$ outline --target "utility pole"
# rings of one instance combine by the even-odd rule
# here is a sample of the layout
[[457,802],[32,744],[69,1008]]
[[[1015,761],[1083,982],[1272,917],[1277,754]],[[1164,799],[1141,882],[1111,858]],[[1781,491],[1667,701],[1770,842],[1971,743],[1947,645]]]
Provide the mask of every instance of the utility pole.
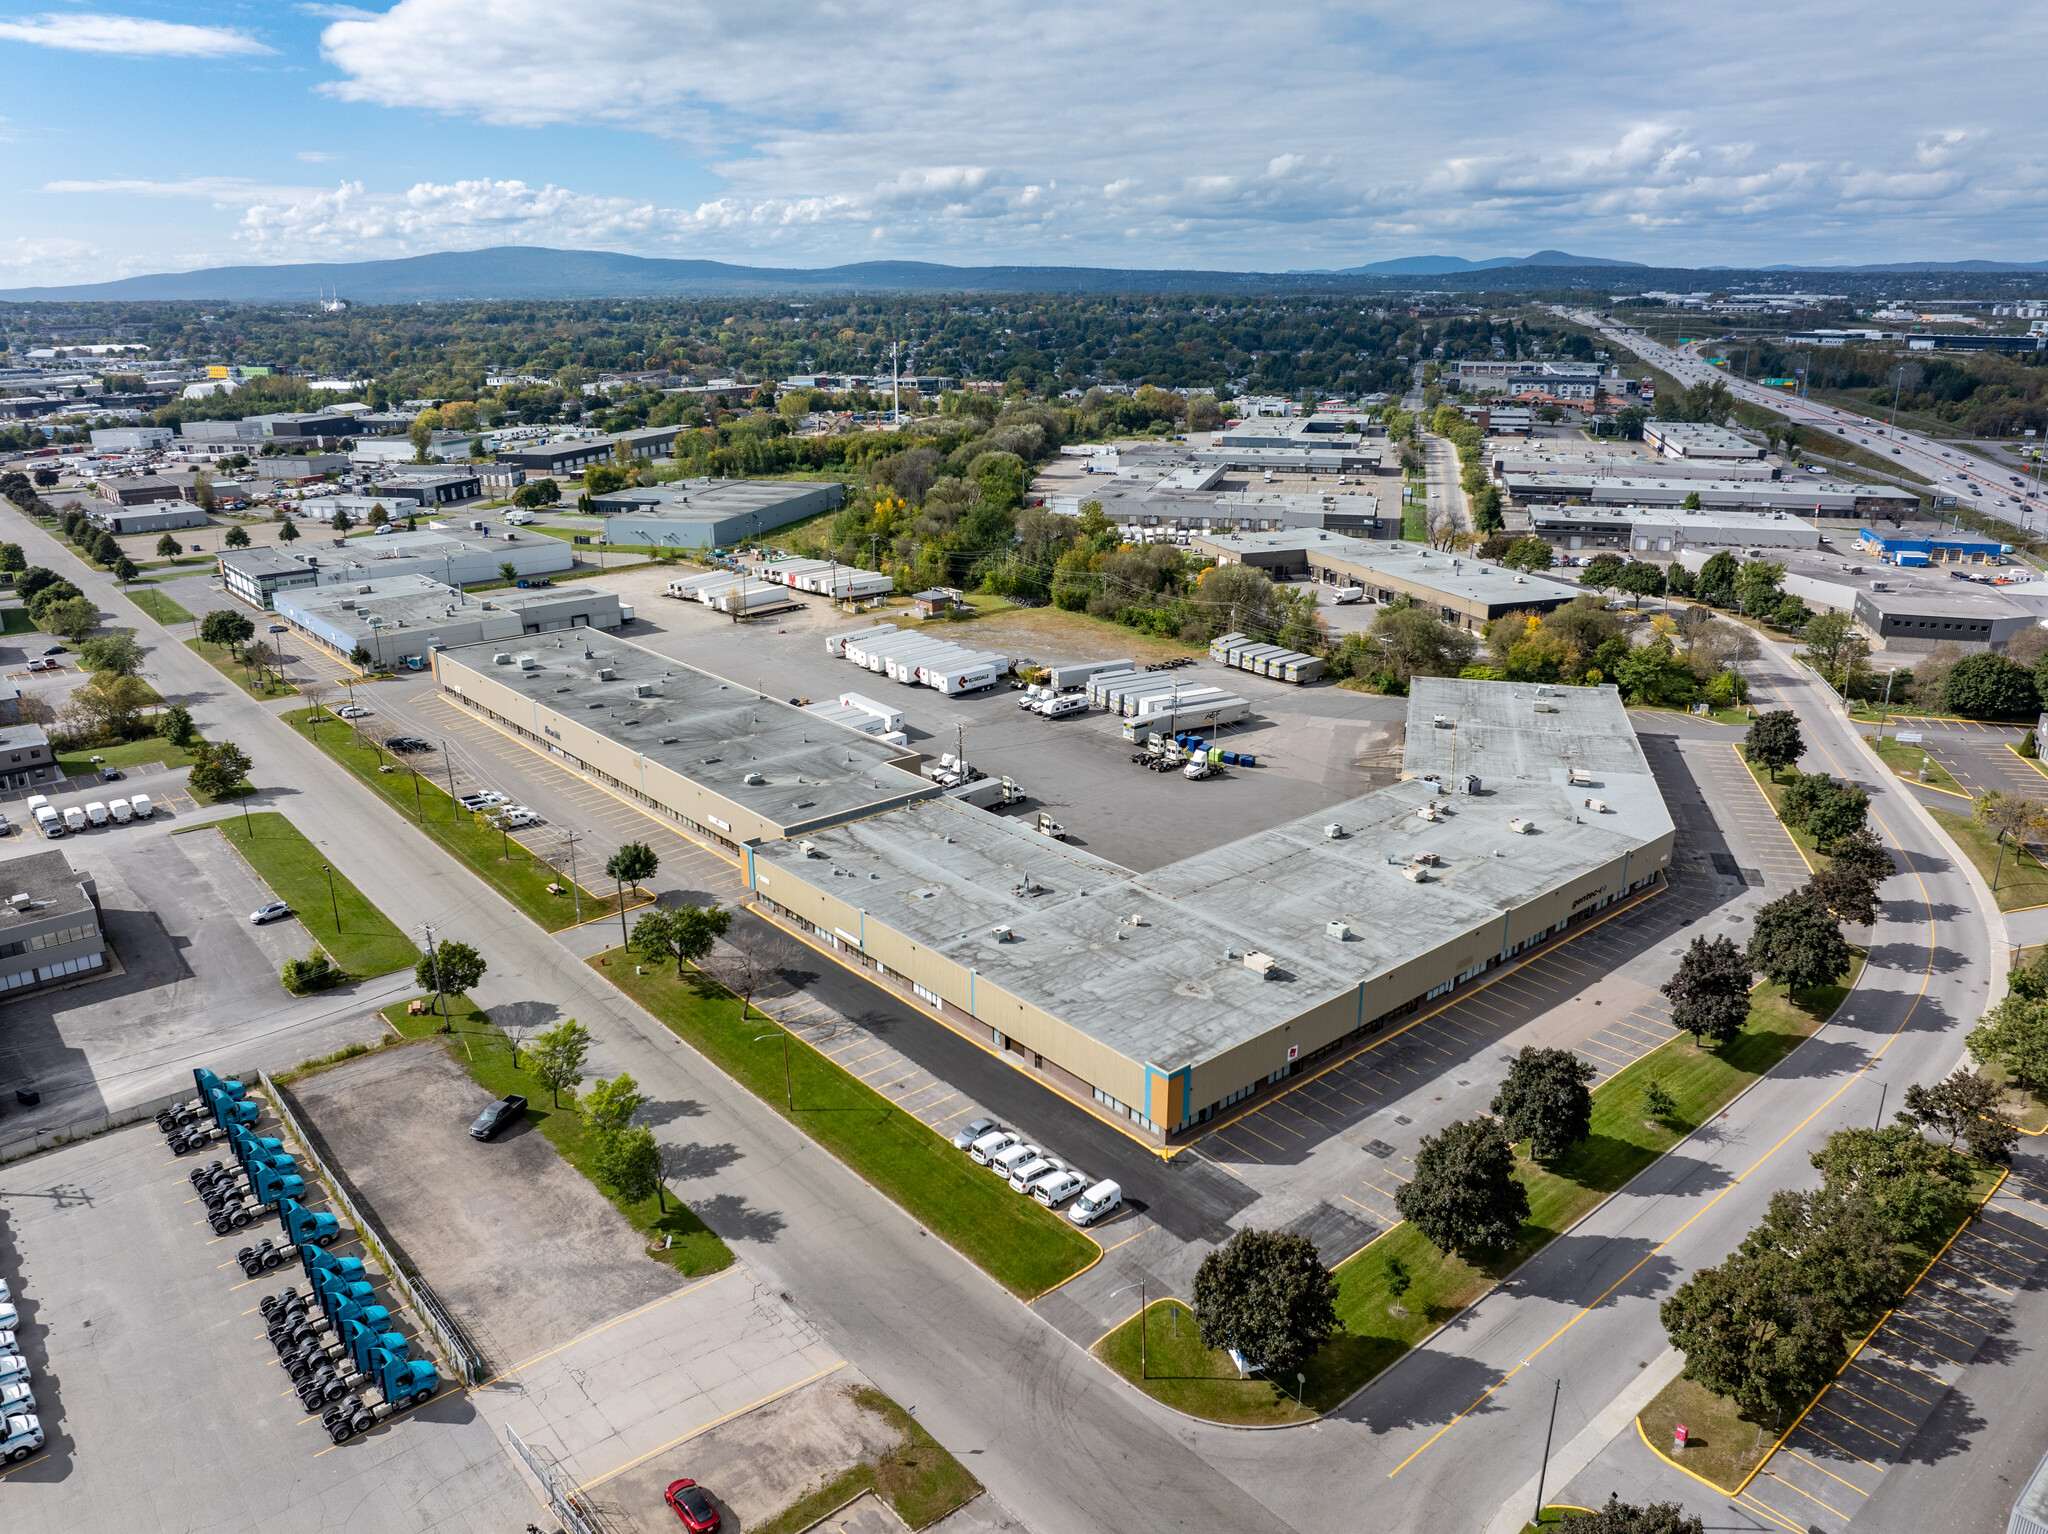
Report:
[[445,738],[441,742],[444,758],[444,766],[447,772],[452,815],[452,820],[459,820],[462,807],[456,797],[452,766],[452,761]]
[[427,948],[435,980],[436,995],[439,1001],[443,1020],[443,1031],[450,1031],[451,1027],[448,1017],[445,992],[443,988],[438,963],[438,952],[434,939],[431,924],[423,924],[427,939]]
[[570,867],[572,890],[575,903],[576,920],[579,926],[581,921],[580,910],[580,886],[577,882],[575,872],[575,846],[582,839],[579,833],[565,832],[560,834],[560,840],[568,848],[570,859]]
[[1561,1377],[1554,1381],[1553,1400],[1546,1435],[1545,1448],[1539,1470],[1535,1509],[1531,1520],[1540,1528],[1547,1467],[1553,1440],[1556,1410],[1561,1390]]
[[340,931],[338,909],[338,901],[335,891],[331,866],[323,865],[323,871],[326,875],[330,888],[330,897],[337,934],[338,936]]

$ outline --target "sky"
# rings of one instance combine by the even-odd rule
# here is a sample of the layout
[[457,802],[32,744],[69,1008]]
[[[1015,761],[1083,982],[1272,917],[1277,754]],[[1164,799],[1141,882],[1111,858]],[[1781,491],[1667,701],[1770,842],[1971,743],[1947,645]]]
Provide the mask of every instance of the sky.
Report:
[[800,267],[868,260],[1266,270],[1339,268],[1404,255],[1514,256],[1545,248],[1674,266],[2048,258],[2048,116],[2038,105],[2037,65],[2048,55],[2048,6],[1986,5],[1961,17],[1889,0],[1684,5],[1598,0],[1295,1],[1275,8],[1192,0],[1156,7],[1061,0],[401,0],[388,6],[0,0],[0,286],[68,283],[220,265],[361,260],[500,245],[538,245]]

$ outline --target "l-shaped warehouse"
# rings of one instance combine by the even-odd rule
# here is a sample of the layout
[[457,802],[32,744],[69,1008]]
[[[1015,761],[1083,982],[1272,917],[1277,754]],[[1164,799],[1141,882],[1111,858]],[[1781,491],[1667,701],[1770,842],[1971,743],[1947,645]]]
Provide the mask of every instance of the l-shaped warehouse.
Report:
[[969,806],[918,775],[918,756],[612,636],[587,632],[508,654],[490,646],[438,651],[434,670],[449,697],[726,850],[742,862],[758,908],[925,1005],[961,1032],[1015,1058],[1051,1086],[1121,1118],[1139,1135],[1160,1143],[1403,1018],[1660,879],[1668,867],[1674,827],[1615,690],[1424,678],[1413,682],[1403,782],[1142,875],[1036,833],[1025,823]]

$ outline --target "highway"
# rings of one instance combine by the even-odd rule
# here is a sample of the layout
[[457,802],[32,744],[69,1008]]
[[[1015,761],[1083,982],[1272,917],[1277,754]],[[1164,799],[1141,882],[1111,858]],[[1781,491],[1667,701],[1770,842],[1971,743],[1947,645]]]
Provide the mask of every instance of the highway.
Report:
[[1769,388],[1704,362],[1690,349],[1672,349],[1591,312],[1556,310],[1565,317],[1598,330],[1608,340],[1631,351],[1686,386],[1717,380],[1739,398],[1785,416],[1805,429],[1899,460],[1901,466],[1976,509],[2009,522],[2022,531],[2048,507],[2048,487],[1984,450],[1931,437],[1812,401],[1782,389]]

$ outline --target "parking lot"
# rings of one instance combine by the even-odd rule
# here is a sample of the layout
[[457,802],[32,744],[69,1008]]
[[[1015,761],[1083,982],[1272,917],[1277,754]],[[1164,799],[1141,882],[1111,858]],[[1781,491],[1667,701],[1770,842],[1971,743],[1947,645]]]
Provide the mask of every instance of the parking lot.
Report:
[[29,1360],[48,1447],[3,1476],[9,1526],[25,1529],[340,1527],[477,1533],[521,1529],[538,1511],[485,1420],[460,1390],[445,1389],[427,1404],[337,1447],[302,1411],[264,1334],[257,1299],[293,1281],[286,1271],[247,1281],[231,1255],[252,1233],[212,1238],[186,1176],[195,1161],[173,1157],[153,1124],[144,1123],[38,1155],[0,1170],[0,1271],[19,1295],[21,1350]]

